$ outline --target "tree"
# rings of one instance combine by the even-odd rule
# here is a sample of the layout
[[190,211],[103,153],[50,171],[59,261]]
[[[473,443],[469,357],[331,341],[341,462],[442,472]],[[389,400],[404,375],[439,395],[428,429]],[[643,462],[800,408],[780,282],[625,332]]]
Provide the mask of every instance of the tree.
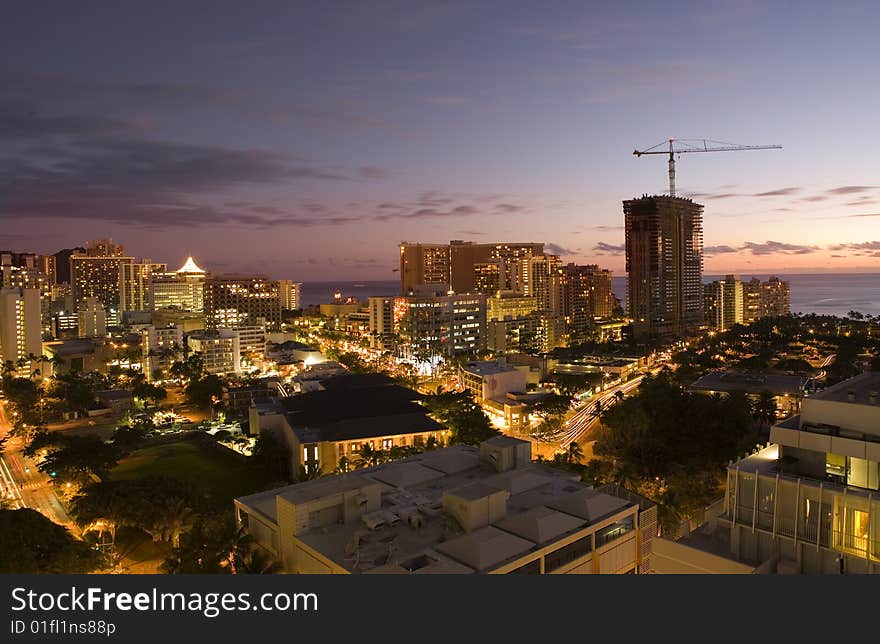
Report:
[[134,385],[132,392],[133,396],[143,400],[152,401],[154,405],[158,405],[163,400],[167,399],[167,391],[162,387],[141,381]]
[[569,445],[567,451],[569,462],[579,464],[584,456],[583,450],[579,444],[575,441],[572,441]]
[[183,361],[177,361],[172,364],[169,370],[170,374],[177,379],[185,381],[189,383],[200,380],[204,373],[204,362],[201,352],[196,352],[186,357]]
[[452,433],[451,442],[477,445],[481,442],[498,435],[498,431],[492,427],[489,419],[478,404],[474,400],[470,391],[462,392],[443,392],[427,396],[421,401],[435,419],[449,428]]
[[105,442],[96,436],[70,436],[65,438],[58,448],[50,452],[38,466],[39,470],[49,474],[57,480],[65,482],[73,482],[83,485],[88,484],[94,476],[104,478],[107,474],[118,462],[121,455],[121,451],[118,446]]
[[85,542],[75,539],[64,527],[53,522],[40,513],[30,508],[15,509],[0,509],[0,574],[77,574],[93,572],[104,565],[103,557]]
[[776,399],[770,391],[764,390],[759,393],[759,398],[752,404],[752,414],[755,420],[759,422],[762,428],[775,422],[777,415],[777,403]]
[[198,380],[191,380],[184,390],[188,400],[195,404],[202,406],[207,406],[211,404],[214,399],[222,399],[224,382],[220,377],[215,374],[210,374]]
[[555,416],[562,416],[569,411],[571,403],[571,398],[567,396],[555,394],[551,394],[529,405],[529,412],[537,415],[544,419]]
[[256,441],[252,453],[257,462],[261,462],[271,478],[281,481],[289,481],[291,474],[291,454],[289,449],[270,432],[263,430]]

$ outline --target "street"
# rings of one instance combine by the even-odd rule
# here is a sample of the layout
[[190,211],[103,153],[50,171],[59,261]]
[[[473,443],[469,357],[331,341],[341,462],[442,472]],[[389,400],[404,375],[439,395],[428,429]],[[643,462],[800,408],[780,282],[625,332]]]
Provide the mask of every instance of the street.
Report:
[[[20,439],[10,437],[0,458],[0,491],[13,509],[25,507],[31,508],[40,512],[53,521],[70,529],[74,534],[78,534],[78,530],[59,500],[49,476],[39,471],[33,461],[22,454],[22,445]],[[11,428],[5,413],[5,404],[0,404],[0,434],[6,435]]]

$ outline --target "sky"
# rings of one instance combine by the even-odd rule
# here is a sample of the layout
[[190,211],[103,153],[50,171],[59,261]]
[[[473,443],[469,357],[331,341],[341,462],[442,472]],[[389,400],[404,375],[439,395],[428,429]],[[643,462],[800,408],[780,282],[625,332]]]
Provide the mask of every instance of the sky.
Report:
[[131,254],[178,266],[190,254],[208,271],[261,273],[300,281],[396,279],[399,241],[543,242],[566,260],[624,271],[622,199],[667,192],[666,157],[632,155],[667,139],[705,139],[749,145],[779,144],[783,149],[681,155],[677,162],[677,193],[704,204],[705,273],[880,272],[880,130],[877,126],[880,4],[868,2],[678,2],[362,1],[58,2],[7,0],[0,5],[0,249],[49,253],[109,235]]

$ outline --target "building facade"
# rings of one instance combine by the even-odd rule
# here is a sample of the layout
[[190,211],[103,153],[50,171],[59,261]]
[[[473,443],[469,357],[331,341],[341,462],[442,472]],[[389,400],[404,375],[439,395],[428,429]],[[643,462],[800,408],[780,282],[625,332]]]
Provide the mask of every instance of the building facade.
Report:
[[302,283],[296,282],[289,280],[278,280],[282,310],[287,310],[294,311],[302,308],[301,297],[301,291]]
[[451,355],[481,351],[486,348],[486,309],[485,296],[481,294],[453,295],[436,295],[430,296],[425,295],[396,298],[394,312],[395,326],[401,338],[401,347],[407,357],[424,360],[443,355]]
[[[105,308],[108,325],[118,325],[120,318],[121,303],[120,292],[120,277],[124,272],[129,275],[135,258],[122,255],[122,246],[114,244],[108,240],[97,240],[88,246],[85,253],[75,253],[70,256],[71,287],[75,306],[79,307],[86,298],[96,297]],[[113,253],[103,255],[99,253]]]
[[704,285],[704,323],[710,328],[717,331],[724,331],[736,324],[743,324],[745,320],[746,303],[744,296],[744,283],[734,275],[727,275],[724,279],[715,281]]
[[184,341],[182,328],[174,327],[158,327],[150,325],[141,330],[142,363],[144,367],[144,372],[149,382],[162,379],[175,360],[182,358]]
[[628,310],[633,322],[633,332],[635,336],[681,337],[696,332],[702,322],[703,304],[702,267],[703,251],[702,220],[703,206],[688,199],[665,196],[646,196],[624,202]]
[[201,353],[205,371],[212,374],[236,374],[241,372],[240,356],[241,352],[238,333],[228,329],[217,330],[195,331],[187,336],[186,341],[192,353]]
[[151,286],[151,281],[154,275],[167,273],[167,264],[154,263],[147,258],[137,262],[129,263],[125,262],[120,264],[119,286],[120,312],[131,311],[144,311],[151,310],[152,305]]
[[867,372],[823,390],[802,400],[801,413],[771,427],[770,445],[729,466],[724,514],[718,519],[719,529],[730,530],[730,551],[739,559],[768,565],[776,569],[811,574],[880,573],[880,393],[880,372]]
[[11,361],[14,366],[18,377],[29,377],[33,368],[39,368],[39,361],[33,361],[29,358],[42,356],[42,323],[39,290],[31,288],[3,287],[0,291],[0,364]]
[[96,297],[86,297],[81,303],[77,312],[77,335],[81,338],[95,338],[107,336],[107,315],[104,307],[100,299]]
[[204,298],[205,328],[209,329],[230,328],[256,325],[258,318],[264,318],[268,331],[280,330],[282,305],[279,283],[261,275],[212,275],[205,281]]

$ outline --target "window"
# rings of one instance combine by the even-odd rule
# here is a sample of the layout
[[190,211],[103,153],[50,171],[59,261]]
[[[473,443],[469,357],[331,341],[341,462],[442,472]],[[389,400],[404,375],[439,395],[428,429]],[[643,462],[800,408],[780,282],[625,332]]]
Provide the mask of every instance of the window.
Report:
[[244,509],[239,508],[238,512],[239,524],[246,529],[249,525],[249,517],[248,513],[243,510]]
[[630,516],[606,527],[596,533],[596,548],[600,547],[620,537],[634,529],[634,518]]
[[360,450],[360,443],[356,442],[351,442],[349,448],[351,453],[358,453]]
[[393,439],[382,439],[381,444],[381,449],[384,450],[390,450],[393,446]]
[[833,478],[839,478],[841,479],[846,476],[846,457],[844,456],[830,453],[826,453],[826,473]]
[[552,572],[569,563],[570,563],[591,552],[593,547],[593,535],[588,535],[556,550],[550,553],[545,556],[545,571]]
[[506,574],[540,574],[540,559],[535,559],[537,560],[532,561],[510,571]]
[[854,486],[876,490],[878,489],[878,463],[864,459],[853,457],[847,457],[846,480],[847,484]]

